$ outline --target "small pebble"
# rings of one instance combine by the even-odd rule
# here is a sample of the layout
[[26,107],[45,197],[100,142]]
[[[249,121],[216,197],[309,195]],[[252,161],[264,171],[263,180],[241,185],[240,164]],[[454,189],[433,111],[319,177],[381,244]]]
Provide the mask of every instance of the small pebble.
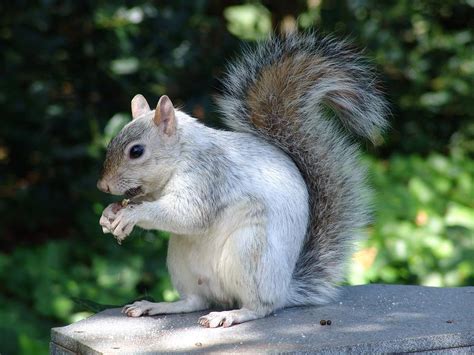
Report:
[[324,325],[323,326],[327,324],[326,320],[320,320],[320,325]]

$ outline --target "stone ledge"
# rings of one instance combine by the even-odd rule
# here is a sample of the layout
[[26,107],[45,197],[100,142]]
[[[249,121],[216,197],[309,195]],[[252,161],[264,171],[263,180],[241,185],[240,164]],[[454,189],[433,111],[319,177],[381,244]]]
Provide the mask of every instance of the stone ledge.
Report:
[[[82,321],[64,327],[51,329],[51,354],[69,354],[73,353],[90,354],[180,352],[299,352],[335,353],[348,352],[357,353],[378,352],[421,352],[466,353],[474,351],[474,287],[452,288],[435,288],[415,286],[383,285],[343,286],[343,293],[339,301],[325,306],[294,308],[281,310],[266,318],[226,328],[209,329],[200,327],[197,323],[198,318],[207,312],[151,317],[129,318],[121,314],[119,309],[109,309]],[[324,326],[319,325],[320,319],[331,319],[332,325]]]

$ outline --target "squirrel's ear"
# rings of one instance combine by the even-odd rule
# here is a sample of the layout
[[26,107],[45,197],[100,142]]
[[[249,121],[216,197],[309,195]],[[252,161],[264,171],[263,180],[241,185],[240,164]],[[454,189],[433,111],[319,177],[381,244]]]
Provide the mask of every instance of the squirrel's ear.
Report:
[[176,130],[176,126],[175,111],[172,103],[168,96],[164,95],[159,99],[155,112],[154,121],[156,125],[162,129],[164,133],[170,136],[174,134]]
[[133,98],[131,102],[131,108],[133,120],[141,116],[146,113],[151,111],[151,110],[144,96],[140,94],[136,94]]

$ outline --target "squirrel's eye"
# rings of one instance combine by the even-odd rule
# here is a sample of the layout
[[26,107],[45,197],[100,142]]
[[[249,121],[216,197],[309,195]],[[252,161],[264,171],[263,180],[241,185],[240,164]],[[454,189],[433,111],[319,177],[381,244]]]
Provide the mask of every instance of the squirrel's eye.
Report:
[[131,159],[136,159],[142,156],[144,152],[145,149],[143,145],[138,144],[132,146],[129,152],[129,155]]

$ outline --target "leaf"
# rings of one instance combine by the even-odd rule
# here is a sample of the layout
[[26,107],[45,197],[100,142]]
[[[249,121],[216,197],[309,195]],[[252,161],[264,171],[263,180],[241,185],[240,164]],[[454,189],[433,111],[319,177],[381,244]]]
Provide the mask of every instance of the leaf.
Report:
[[117,305],[106,305],[102,304],[89,300],[76,297],[72,297],[73,302],[83,311],[88,311],[92,312],[97,313],[106,309],[115,308],[121,307]]
[[448,207],[445,219],[448,226],[459,226],[474,230],[474,209],[458,204],[454,202],[451,202]]
[[246,4],[227,7],[224,11],[224,16],[228,22],[228,31],[242,39],[251,40],[255,40],[267,36],[271,31],[271,14],[263,5],[255,3],[257,4]]
[[136,298],[132,300],[121,305],[112,305],[102,304],[89,300],[81,298],[76,297],[72,297],[73,302],[79,306],[82,311],[87,311],[97,313],[107,309],[116,308],[120,308],[128,304],[133,303],[137,301],[146,300],[151,302],[155,302],[154,298],[150,296],[141,296],[143,297]]
[[110,68],[112,72],[118,75],[125,75],[135,73],[138,69],[139,67],[139,63],[138,59],[133,57],[128,57],[130,58],[124,58],[113,60],[111,63]]
[[113,137],[117,135],[120,131],[130,120],[130,115],[123,113],[116,113],[109,121],[106,126],[104,130],[104,141],[105,145],[108,144]]
[[417,199],[421,202],[426,203],[430,202],[433,199],[434,195],[433,191],[431,189],[423,180],[418,177],[414,177],[410,179],[409,184],[409,188],[413,195],[415,195]]

